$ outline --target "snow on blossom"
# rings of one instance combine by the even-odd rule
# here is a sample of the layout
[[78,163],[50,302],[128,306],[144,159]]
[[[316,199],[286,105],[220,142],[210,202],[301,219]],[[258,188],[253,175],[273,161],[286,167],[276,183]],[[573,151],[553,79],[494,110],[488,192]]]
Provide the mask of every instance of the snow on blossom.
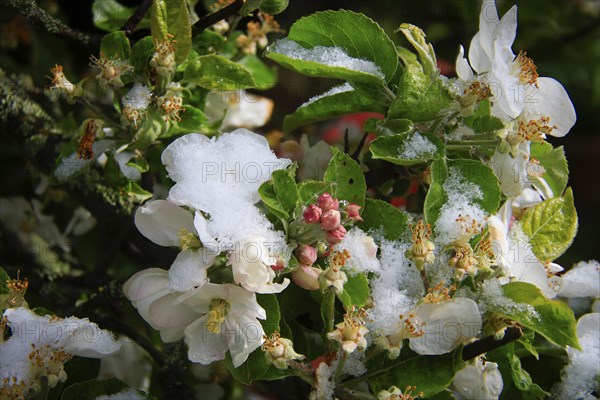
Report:
[[561,381],[553,387],[553,396],[558,400],[564,400],[581,399],[590,400],[595,399],[594,392],[597,392],[600,388],[599,380],[600,376],[600,343],[600,313],[592,313],[583,315],[579,320],[577,326],[577,334],[582,350],[572,348],[568,348],[569,362],[566,367],[562,370],[561,377]]
[[339,67],[369,74],[384,78],[383,74],[377,65],[371,61],[352,57],[345,52],[342,48],[336,47],[315,46],[310,49],[303,47],[294,41],[287,39],[281,39],[270,45],[267,51],[278,53],[290,58],[294,59],[323,64],[333,67]]
[[380,270],[380,263],[377,257],[377,253],[378,247],[371,236],[369,236],[358,227],[351,228],[341,242],[336,245],[336,250],[339,251],[347,250],[350,256],[345,265],[345,270],[351,275],[359,273],[365,273],[369,272],[378,273]]
[[64,381],[67,377],[62,365],[73,356],[95,358],[101,358],[119,350],[120,346],[111,333],[100,328],[86,318],[82,319],[71,317],[63,319],[47,315],[39,316],[29,309],[20,307],[7,309],[3,314],[7,325],[11,330],[11,336],[0,344],[0,381],[2,385],[0,392],[0,398],[5,396],[19,398],[31,389],[36,390],[42,389],[40,380],[43,376],[47,378],[49,387],[54,387],[58,383]]
[[558,295],[562,297],[574,298],[583,297],[600,298],[600,262],[593,260],[586,262],[580,262],[575,265],[567,272],[561,276],[561,288]]
[[144,400],[148,398],[147,396],[138,392],[137,390],[130,388],[131,389],[126,389],[118,393],[110,395],[102,395],[95,398],[95,400]]
[[435,225],[434,231],[437,244],[443,247],[450,244],[459,243],[463,243],[468,240],[480,231],[487,215],[475,201],[481,199],[483,195],[480,188],[477,185],[466,180],[458,168],[454,167],[449,167],[448,176],[443,186],[448,198],[441,210]]
[[235,245],[252,237],[262,237],[270,243],[280,243],[281,248],[285,247],[285,241],[282,234],[274,231],[272,225],[254,205],[259,201],[258,189],[263,182],[269,180],[273,171],[284,168],[290,164],[290,160],[277,158],[270,149],[266,139],[245,129],[239,129],[216,138],[211,138],[198,134],[188,134],[176,140],[166,148],[162,155],[162,160],[166,167],[170,178],[176,182],[169,192],[169,200],[177,204],[190,206],[210,215],[206,218],[207,230],[222,251],[234,249]]

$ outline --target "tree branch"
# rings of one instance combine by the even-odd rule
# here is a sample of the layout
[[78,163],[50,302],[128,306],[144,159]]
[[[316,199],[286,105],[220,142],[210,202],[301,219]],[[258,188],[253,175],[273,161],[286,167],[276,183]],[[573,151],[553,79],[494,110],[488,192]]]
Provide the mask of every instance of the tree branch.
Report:
[[230,16],[234,15],[241,9],[244,4],[244,0],[235,0],[235,1],[215,12],[200,18],[195,25],[195,26],[201,30],[204,30],[218,22]]
[[497,340],[492,335],[467,345],[463,348],[462,357],[465,362],[487,352],[493,350],[511,342],[518,340],[523,334],[520,328],[514,327],[508,327],[506,330],[504,335],[501,339]]
[[134,31],[138,24],[142,21],[153,2],[153,0],[143,0],[143,1],[134,13],[126,22],[122,27],[121,30],[124,31],[127,37],[131,37]]
[[50,33],[61,35],[77,41],[87,46],[98,46],[102,37],[96,34],[86,33],[76,30],[68,26],[59,20],[50,15],[36,4],[35,0],[7,0],[3,3],[14,8],[17,12],[44,29]]

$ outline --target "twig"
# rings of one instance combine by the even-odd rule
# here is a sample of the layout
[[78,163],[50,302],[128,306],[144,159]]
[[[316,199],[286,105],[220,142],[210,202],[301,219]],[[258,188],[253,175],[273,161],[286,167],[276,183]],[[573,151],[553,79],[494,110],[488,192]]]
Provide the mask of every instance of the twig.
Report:
[[153,2],[153,0],[143,0],[143,1],[134,13],[126,22],[122,27],[121,30],[124,31],[127,37],[131,37],[138,24],[142,21]]
[[101,38],[98,34],[86,33],[74,29],[68,26],[59,20],[50,15],[38,6],[34,0],[7,0],[3,3],[15,9],[20,14],[24,16],[38,25],[44,28],[47,32],[64,36],[78,41],[87,46],[95,46],[99,45]]
[[353,154],[352,153],[351,158],[358,162],[358,160],[360,153],[362,150],[366,142],[366,140],[368,136],[368,132],[365,132],[360,141],[357,148]]
[[479,355],[495,349],[511,342],[518,340],[523,334],[520,328],[514,327],[508,327],[502,339],[496,340],[493,336],[489,336],[467,345],[463,348],[462,357],[464,361],[472,359]]
[[242,7],[244,4],[244,0],[236,0],[228,5],[213,13],[207,15],[200,18],[195,25],[200,31],[204,30],[225,18],[235,15]]

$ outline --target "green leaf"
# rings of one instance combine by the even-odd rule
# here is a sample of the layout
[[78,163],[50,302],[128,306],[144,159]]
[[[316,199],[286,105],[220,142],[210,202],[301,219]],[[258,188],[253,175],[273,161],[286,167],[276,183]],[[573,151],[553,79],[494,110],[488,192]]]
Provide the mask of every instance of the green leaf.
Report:
[[187,57],[192,47],[192,42],[190,18],[186,0],[154,0],[152,4],[151,13],[151,29],[152,37],[159,41],[167,40],[169,34],[173,36],[173,44],[175,48],[175,61],[179,64],[183,62]]
[[289,31],[288,40],[296,43],[306,49],[311,49],[318,46],[326,47],[331,50],[336,47],[342,50],[350,57],[372,62],[379,68],[385,77],[385,81],[380,77],[372,73],[330,64],[324,59],[320,62],[306,60],[299,58],[293,58],[285,51],[281,50],[281,42],[276,42],[267,49],[265,56],[270,58],[288,68],[308,76],[333,78],[359,82],[369,82],[375,85],[382,85],[393,77],[398,65],[398,60],[394,44],[380,27],[372,20],[364,15],[344,10],[318,12],[295,22]]
[[278,170],[273,172],[271,179],[263,183],[259,188],[259,194],[266,207],[275,215],[280,219],[287,220],[295,208],[298,197],[298,193],[296,183],[287,170]]
[[[94,400],[98,397],[103,395],[108,396],[115,395],[128,390],[133,390],[120,380],[112,378],[114,379],[100,380],[90,380],[74,384],[66,388],[63,393],[61,399],[64,400]],[[134,390],[141,397],[147,399],[153,399],[153,397],[140,391]]]
[[8,287],[7,282],[11,280],[9,276],[6,272],[1,266],[0,268],[0,295],[11,293],[10,289]]
[[491,105],[488,99],[480,102],[475,106],[473,114],[463,119],[464,124],[473,129],[477,133],[484,133],[493,132],[504,127],[503,122],[498,118],[491,115]]
[[417,52],[419,61],[424,71],[428,76],[433,77],[439,73],[437,66],[437,59],[432,45],[425,40],[426,35],[419,27],[410,24],[404,23],[396,30],[403,33],[408,41],[411,43]]
[[578,222],[576,210],[574,204],[572,189],[568,188],[562,197],[549,199],[532,207],[527,210],[520,221],[523,231],[530,239],[531,246],[534,253],[538,259],[544,261],[548,260],[552,261],[564,253],[570,246],[577,232]]
[[135,147],[137,148],[144,149],[153,143],[167,131],[167,124],[161,115],[157,111],[152,109],[147,114],[140,128],[136,133],[135,138]]
[[151,59],[154,53],[155,49],[153,38],[150,36],[146,36],[138,41],[133,47],[131,51],[131,55],[130,62],[133,67],[136,74],[143,73],[147,73],[148,66]]
[[443,82],[438,79],[433,81],[421,71],[419,67],[412,65],[407,65],[399,80],[396,99],[392,104],[388,114],[388,118],[407,118],[414,122],[429,121],[437,118],[441,115],[442,111],[446,110],[452,101],[452,98],[444,86]]
[[123,31],[117,31],[108,34],[103,37],[101,43],[101,51],[105,57],[110,58],[117,58],[122,60],[130,58],[131,50],[129,40]]
[[563,302],[548,299],[543,294],[535,285],[523,282],[512,282],[502,287],[505,296],[517,303],[531,305],[535,310],[534,314],[520,308],[512,307],[501,312],[511,319],[540,334],[550,341],[560,346],[568,346],[580,348],[578,342],[576,334],[576,321],[572,310]]
[[436,222],[439,216],[441,209],[448,199],[447,195],[441,184],[437,182],[433,182],[430,186],[425,199],[424,206],[424,215],[425,221],[429,224],[433,226]]
[[337,198],[362,206],[364,205],[366,189],[366,181],[362,169],[359,164],[348,155],[339,151],[337,148],[332,148],[333,153],[333,157],[330,161],[324,176],[324,181],[334,183],[336,189],[335,194]]
[[263,0],[260,5],[260,10],[266,13],[271,15],[275,15],[280,13],[284,11],[288,6],[290,0]]
[[147,191],[140,186],[135,182],[129,181],[126,186],[125,193],[136,203],[140,203],[140,204],[149,199],[152,198],[153,194],[151,192]]
[[414,130],[414,125],[411,120],[405,119],[388,119],[382,120],[374,118],[369,118],[365,123],[364,130],[374,132],[382,136],[388,135],[403,134],[407,134]]
[[[545,172],[542,177],[550,187],[555,197],[562,195],[566,189],[569,172],[567,161],[563,147],[561,146],[553,148],[551,144],[545,142],[541,143],[533,142],[531,145],[531,158],[539,161]],[[538,179],[529,177],[534,181],[534,185]]]
[[238,63],[246,68],[251,74],[254,80],[256,88],[260,90],[266,90],[274,87],[277,83],[277,73],[275,69],[266,64],[257,57],[253,55],[247,55],[239,60]]
[[280,323],[281,315],[279,305],[277,298],[274,294],[256,294],[258,304],[266,311],[267,320],[260,320],[262,326],[264,330],[267,335],[271,335],[275,331],[280,331]]
[[358,227],[366,231],[379,229],[383,229],[383,234],[386,239],[391,240],[397,240],[401,238],[408,228],[409,217],[405,212],[382,200],[371,199],[367,198],[365,201],[365,206],[362,212],[363,221],[358,223]]
[[[534,383],[528,372],[522,368],[521,361],[514,351],[514,343],[509,343],[487,354],[488,359],[497,363],[504,379],[509,378],[517,389],[522,392],[528,392],[529,398],[542,399],[550,394]],[[509,382],[505,382],[505,388],[508,389]]]
[[352,307],[350,306],[362,307],[366,305],[369,297],[369,282],[367,278],[364,274],[358,274],[353,276],[349,276],[347,281],[344,285],[344,289],[342,293],[337,296],[345,307]]
[[445,145],[439,138],[434,135],[426,133],[411,132],[406,134],[399,134],[379,137],[371,143],[370,148],[374,159],[382,159],[394,164],[408,166],[420,164],[436,159],[444,158],[445,152]]
[[448,168],[457,168],[466,180],[475,184],[480,188],[482,194],[482,198],[473,201],[480,205],[485,212],[492,213],[496,212],[499,206],[502,194],[498,180],[492,169],[479,160],[459,159],[454,160],[448,160]]
[[204,55],[190,62],[184,73],[184,80],[198,85],[206,89],[229,90],[237,90],[256,86],[255,82],[250,72],[242,66],[224,57],[216,55]]
[[[95,26],[100,29],[111,32],[112,31],[118,31],[134,13],[136,9],[135,7],[126,7],[115,0],[94,0],[92,7],[93,21]],[[148,17],[146,17],[137,25],[136,29],[148,29],[150,26],[150,21]]]
[[283,126],[284,132],[288,133],[302,126],[344,115],[360,112],[375,112],[384,113],[387,111],[387,107],[368,98],[355,90],[351,90],[330,94],[335,88],[318,96],[301,105],[295,112],[285,117]]
[[234,378],[240,382],[249,385],[253,380],[258,380],[269,371],[270,367],[265,358],[264,353],[260,347],[251,353],[246,361],[237,368],[234,367],[232,362],[230,353],[227,352],[224,363]]
[[[381,390],[385,390],[394,385],[400,388],[405,388],[408,386],[416,386],[416,392],[423,391],[424,398],[428,398],[435,395],[448,387],[451,383],[457,371],[461,369],[464,365],[462,358],[462,347],[450,353],[438,356],[423,356],[415,355],[407,359],[391,361],[387,360],[385,367],[389,369],[382,373],[377,375],[368,381],[374,394]],[[378,363],[373,366],[380,369],[382,364]],[[374,372],[369,369],[369,373]]]
[[203,31],[194,33],[192,39],[192,49],[201,54],[212,53],[222,45],[226,40],[223,36],[211,30],[203,30]]
[[94,379],[98,376],[101,361],[100,359],[75,356],[63,365],[68,378],[68,382],[71,384],[82,382]]
[[298,197],[300,205],[305,205],[313,202],[322,194],[326,192],[331,193],[333,192],[334,186],[332,183],[312,180],[306,180],[301,182],[298,186]]
[[162,135],[162,137],[168,137],[174,135],[183,133],[196,132],[205,134],[209,134],[217,132],[221,124],[221,120],[210,122],[208,118],[200,109],[185,104],[185,112],[180,113],[181,121],[170,121],[169,128],[166,134]]

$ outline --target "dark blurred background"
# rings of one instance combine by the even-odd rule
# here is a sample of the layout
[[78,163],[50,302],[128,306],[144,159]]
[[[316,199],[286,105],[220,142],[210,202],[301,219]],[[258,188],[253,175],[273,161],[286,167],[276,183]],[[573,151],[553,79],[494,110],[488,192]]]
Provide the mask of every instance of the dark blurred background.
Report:
[[[580,222],[579,232],[572,247],[557,261],[567,267],[578,260],[600,259],[600,245],[597,231],[600,221],[600,162],[600,0],[519,0],[519,26],[514,51],[525,50],[535,62],[541,75],[554,77],[564,85],[571,97],[578,114],[578,123],[564,139],[550,138],[552,145],[564,145],[570,167],[570,184],[573,188]],[[380,24],[397,43],[402,43],[402,38],[393,32],[401,22],[407,22],[420,26],[434,45],[443,73],[453,77],[453,65],[460,43],[468,48],[471,37],[477,32],[480,0],[328,0],[312,1],[290,0],[290,7],[276,18],[284,29],[288,29],[295,20],[319,10],[342,8],[364,13]],[[64,65],[67,76],[83,76],[88,69],[88,56],[95,52],[73,41],[56,37],[28,25],[25,20],[10,13],[1,15],[0,66],[9,73],[24,73],[32,75],[35,86],[40,88],[48,85],[49,68],[57,63]],[[281,129],[283,117],[309,98],[330,88],[335,82],[326,80],[310,79],[279,68],[279,84],[264,94],[275,101],[274,117],[264,130]],[[92,0],[42,0],[38,3],[53,15],[79,30],[101,34],[93,25],[91,8]],[[0,172],[2,196],[22,194],[10,173],[14,152],[3,146],[0,150],[2,168]],[[311,142],[316,141],[328,124],[304,129],[311,137]],[[515,4],[515,0],[496,0],[501,14]],[[200,1],[196,8],[200,16],[205,12]],[[140,1],[126,0],[122,4],[134,6]],[[18,47],[12,46],[16,39]]]

